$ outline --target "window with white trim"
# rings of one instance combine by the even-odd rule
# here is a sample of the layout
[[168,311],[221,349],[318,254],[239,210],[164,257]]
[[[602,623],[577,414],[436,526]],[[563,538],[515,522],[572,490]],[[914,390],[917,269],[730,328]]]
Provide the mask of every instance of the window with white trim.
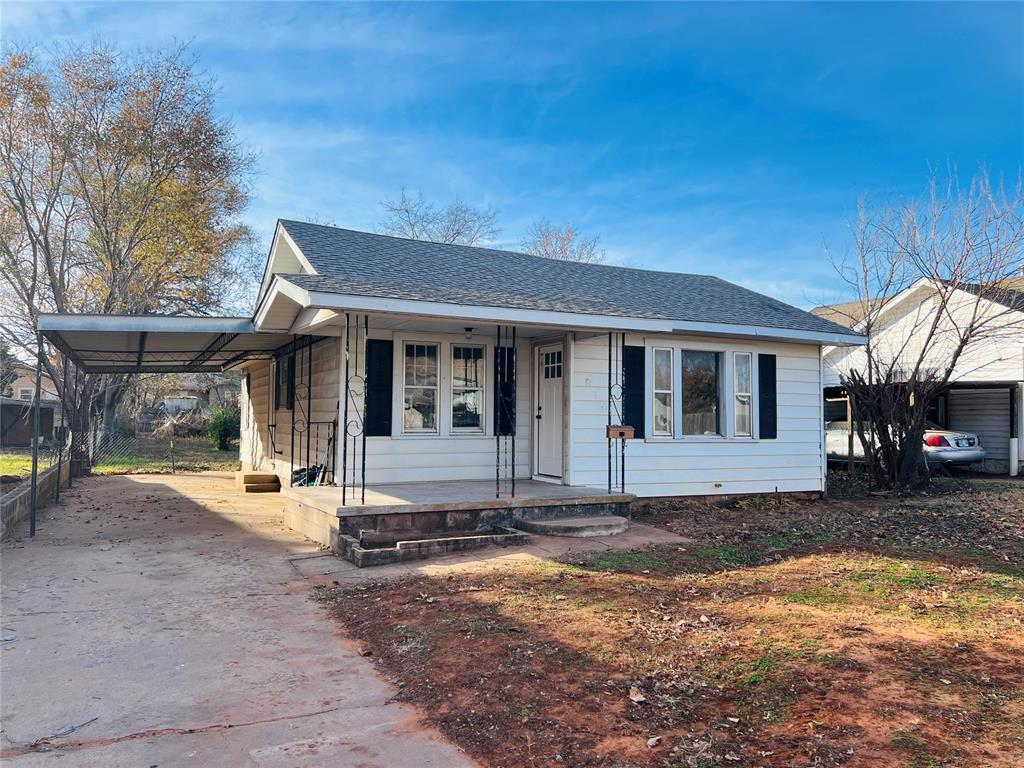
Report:
[[453,432],[484,432],[485,355],[483,346],[452,344],[451,412],[452,417],[451,426]]
[[673,392],[673,350],[666,348],[654,348],[653,353],[653,401],[652,405],[653,423],[653,435],[658,436],[670,436],[674,435]]
[[684,435],[703,435],[710,436],[722,434],[719,414],[721,410],[719,401],[720,377],[719,353],[710,351],[682,350],[682,410]]
[[34,392],[32,388],[18,388],[18,399],[23,400],[32,400],[34,396]]
[[750,352],[734,352],[733,384],[734,396],[734,434],[738,437],[752,437],[752,357]]
[[436,433],[438,429],[438,359],[439,345],[435,343],[405,343],[404,351],[403,433]]

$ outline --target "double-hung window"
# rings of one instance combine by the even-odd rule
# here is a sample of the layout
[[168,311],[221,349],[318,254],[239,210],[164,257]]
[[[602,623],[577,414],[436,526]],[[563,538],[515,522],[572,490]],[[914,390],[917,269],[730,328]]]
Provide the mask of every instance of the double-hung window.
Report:
[[734,396],[734,434],[738,437],[752,437],[752,357],[750,352],[735,352],[734,357],[733,384]]
[[673,350],[665,348],[654,348],[653,353],[653,432],[654,436],[670,436],[674,434],[673,424],[674,420],[672,391],[673,387]]
[[480,346],[464,345],[452,345],[452,365],[451,398],[452,419],[451,426],[453,432],[482,432],[484,427],[483,416],[484,410],[485,364],[484,348]]
[[719,354],[715,352],[687,350],[682,350],[682,401],[683,435],[721,435],[719,397],[720,388],[719,379]]
[[438,382],[439,378],[438,357],[438,345],[430,343],[405,343],[404,348],[404,378],[403,431],[407,433],[436,433],[438,429]]

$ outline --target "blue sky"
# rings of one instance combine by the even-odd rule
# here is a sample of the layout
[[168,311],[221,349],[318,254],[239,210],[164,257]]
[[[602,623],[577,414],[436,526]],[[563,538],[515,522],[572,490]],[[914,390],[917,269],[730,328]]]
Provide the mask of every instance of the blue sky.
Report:
[[0,11],[4,39],[40,43],[97,36],[128,48],[188,41],[201,66],[220,83],[220,109],[232,118],[242,139],[262,156],[248,220],[267,241],[276,217],[329,219],[345,227],[374,230],[381,219],[380,201],[407,187],[440,202],[457,195],[472,205],[492,204],[501,211],[499,246],[516,248],[529,224],[540,216],[599,235],[611,261],[640,267],[715,274],[805,307],[841,298],[843,287],[823,255],[823,242],[841,253],[850,241],[846,225],[860,197],[918,193],[932,170],[954,165],[967,177],[981,165],[1015,179],[1024,159],[1024,4],[495,4],[108,3],[24,4],[3,1]]

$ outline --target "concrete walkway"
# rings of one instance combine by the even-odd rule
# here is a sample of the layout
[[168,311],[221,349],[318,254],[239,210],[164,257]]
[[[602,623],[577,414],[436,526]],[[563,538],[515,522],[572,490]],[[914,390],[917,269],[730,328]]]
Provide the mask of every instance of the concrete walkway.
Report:
[[455,768],[473,763],[434,732],[419,725],[412,710],[388,701],[395,691],[376,675],[371,664],[337,634],[334,622],[309,598],[311,583],[329,569],[316,547],[280,524],[280,496],[237,494],[228,473],[92,478],[78,481],[59,506],[42,511],[36,539],[5,543],[2,550],[0,676],[0,762],[14,766],[197,766],[322,766],[362,768]]

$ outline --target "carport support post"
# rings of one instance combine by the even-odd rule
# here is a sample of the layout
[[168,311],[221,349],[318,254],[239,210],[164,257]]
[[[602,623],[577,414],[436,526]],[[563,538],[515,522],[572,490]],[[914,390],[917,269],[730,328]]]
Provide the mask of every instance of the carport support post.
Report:
[[38,496],[38,469],[39,447],[39,433],[41,429],[41,370],[43,351],[42,335],[37,332],[37,352],[33,424],[32,459],[30,524],[30,537],[34,537],[36,530],[36,519]]
[[1009,397],[1009,406],[1010,428],[1008,472],[1011,477],[1019,475],[1019,467],[1020,459],[1019,452],[1018,413],[1019,385],[1015,383],[1010,386]]
[[[75,435],[78,434],[79,442],[81,439],[81,434],[76,432],[73,425],[70,430],[69,461],[69,473],[68,488],[72,488],[75,467],[74,463],[76,451],[75,450],[76,444]],[[76,365],[75,369],[73,389],[73,396],[71,402],[74,411],[73,422],[80,422],[80,414],[78,404],[78,399],[80,392],[80,370]]]
[[63,461],[63,445],[66,434],[71,434],[67,427],[68,418],[66,406],[67,392],[67,380],[68,376],[67,365],[67,358],[65,354],[63,357],[63,380],[61,393],[62,432],[61,439],[58,443],[58,451],[57,474],[55,488],[55,503],[59,503],[60,491],[60,479]]

